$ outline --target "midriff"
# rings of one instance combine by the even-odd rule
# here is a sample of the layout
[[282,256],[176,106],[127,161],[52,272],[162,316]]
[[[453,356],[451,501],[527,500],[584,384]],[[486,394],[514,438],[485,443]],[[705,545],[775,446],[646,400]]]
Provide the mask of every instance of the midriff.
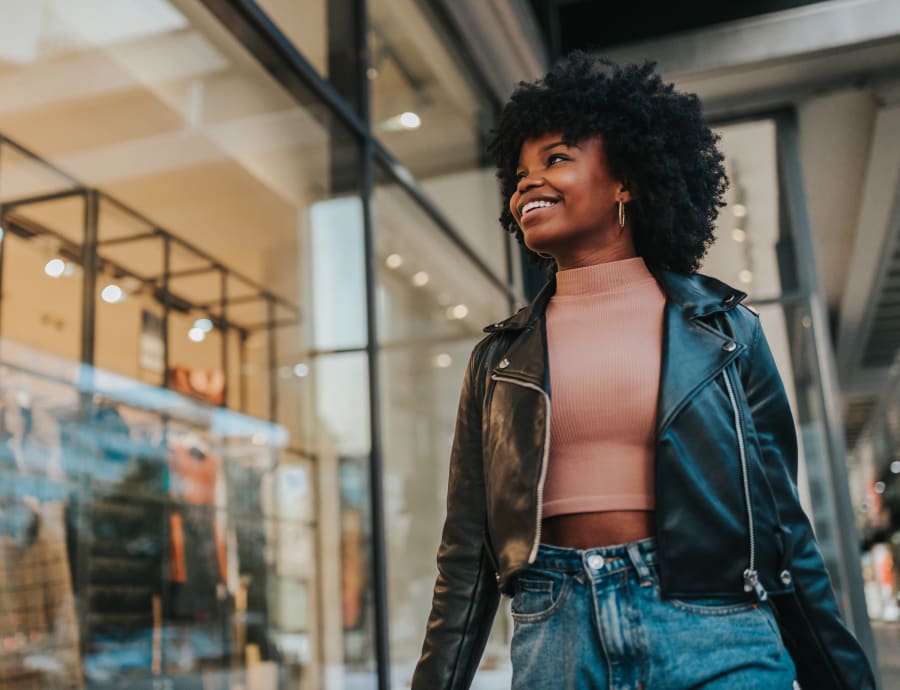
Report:
[[655,511],[603,511],[566,514],[554,516],[543,520],[541,542],[548,544],[569,548],[585,549],[616,544],[621,544],[646,538],[655,535]]

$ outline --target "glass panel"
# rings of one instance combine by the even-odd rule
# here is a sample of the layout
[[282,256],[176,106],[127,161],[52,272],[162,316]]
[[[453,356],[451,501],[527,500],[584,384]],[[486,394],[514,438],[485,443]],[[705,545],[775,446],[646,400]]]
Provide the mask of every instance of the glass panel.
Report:
[[762,120],[719,128],[716,132],[722,136],[720,146],[726,158],[725,164],[731,184],[726,195],[727,206],[720,210],[716,232],[717,241],[710,249],[701,270],[747,292],[752,300],[767,299],[781,295],[782,286],[777,253],[779,239],[778,182],[774,121]]
[[424,4],[409,0],[374,0],[369,3],[370,70],[373,122],[376,134],[397,159],[414,174],[435,204],[454,227],[499,276],[506,277],[504,234],[499,231],[499,192],[493,168],[485,165],[484,143],[492,120],[492,109],[449,46],[441,27],[429,16]]
[[[506,315],[508,306],[504,294],[483,277],[408,198],[402,190],[384,181],[376,188],[374,213],[377,225],[377,268],[380,342],[380,405],[383,429],[384,482],[392,672],[396,687],[407,687],[420,652],[436,574],[434,559],[443,522],[446,499],[450,446],[453,435],[461,382],[472,346],[482,337],[482,327]],[[501,614],[481,665],[488,677],[496,677],[508,687],[508,644],[511,631],[507,617]]]
[[[329,3],[324,0],[305,0],[301,3],[291,0],[258,0],[258,4],[269,16],[316,70],[321,76],[329,77],[328,22]],[[344,11],[351,9],[345,6]]]
[[81,250],[85,229],[84,196],[77,194],[47,201],[34,201],[0,208],[0,225],[3,229],[2,240],[2,317],[0,331],[4,337],[45,349],[55,354],[77,360],[81,359],[81,331],[82,291]]
[[[495,283],[473,266],[463,253],[429,218],[398,185],[392,183],[387,173],[378,168],[373,210],[377,231],[379,339],[382,344],[403,342],[408,345],[421,337],[431,342],[460,340],[470,341],[478,336],[482,327],[508,315],[508,307]],[[502,237],[502,230],[498,227],[493,232]]]
[[[339,127],[311,94],[289,95],[200,3],[193,0],[48,0],[7,7],[0,33],[0,137],[0,222],[3,232],[0,374],[0,510],[3,566],[10,575],[0,586],[0,636],[17,651],[0,659],[0,688],[24,677],[24,687],[317,689],[374,683],[368,368],[358,139]],[[28,585],[54,607],[22,613],[12,588]],[[325,8],[303,3],[307,17],[325,19]],[[82,339],[95,351],[93,361],[82,365]],[[85,213],[84,195],[98,200],[96,214]],[[289,11],[288,3],[266,3],[268,11]],[[312,25],[301,28],[312,39],[323,34]],[[97,250],[91,253],[89,229],[96,229]]]

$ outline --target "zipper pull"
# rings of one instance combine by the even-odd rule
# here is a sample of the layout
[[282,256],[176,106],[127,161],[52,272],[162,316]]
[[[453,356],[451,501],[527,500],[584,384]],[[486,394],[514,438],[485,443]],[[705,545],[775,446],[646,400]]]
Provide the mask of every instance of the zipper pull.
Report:
[[758,601],[762,602],[766,601],[768,597],[768,593],[759,581],[758,571],[748,568],[743,572],[744,586],[744,590],[747,592],[755,592]]

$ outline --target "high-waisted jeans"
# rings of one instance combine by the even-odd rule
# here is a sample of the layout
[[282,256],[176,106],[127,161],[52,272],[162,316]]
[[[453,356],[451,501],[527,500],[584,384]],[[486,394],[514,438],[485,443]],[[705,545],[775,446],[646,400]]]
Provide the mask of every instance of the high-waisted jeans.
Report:
[[796,687],[794,665],[782,641],[772,608],[748,595],[731,599],[715,598],[683,600],[661,599],[654,538],[627,544],[581,550],[541,544],[536,561],[517,577],[512,605],[515,629],[512,642],[513,690],[791,690]]

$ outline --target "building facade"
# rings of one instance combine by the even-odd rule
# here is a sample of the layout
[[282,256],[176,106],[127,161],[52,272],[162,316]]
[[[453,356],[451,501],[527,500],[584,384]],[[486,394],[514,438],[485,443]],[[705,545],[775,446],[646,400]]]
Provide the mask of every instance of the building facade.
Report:
[[[388,0],[0,0],[0,452],[0,688],[172,688],[300,690],[407,687],[419,654],[432,593],[457,399],[467,357],[483,326],[504,317],[527,300],[542,278],[523,268],[517,245],[498,227],[499,194],[484,146],[500,106],[516,81],[539,76],[550,61],[534,14],[524,2]],[[678,64],[684,44],[662,54],[661,69],[707,100],[732,183],[704,271],[745,290],[759,311],[795,410],[802,447],[801,495],[814,520],[844,611],[869,647],[867,605],[885,610],[897,591],[863,586],[857,530],[869,534],[861,505],[888,455],[861,445],[848,455],[842,437],[839,371],[829,331],[831,273],[815,267],[824,250],[816,244],[820,194],[808,184],[817,100],[765,99],[738,78],[726,89],[715,76],[724,63]],[[474,687],[508,688],[511,619],[501,607]],[[893,531],[871,535],[868,570],[884,569]],[[661,45],[617,48],[621,60],[651,56]],[[859,115],[865,108],[845,94],[844,107]]]

